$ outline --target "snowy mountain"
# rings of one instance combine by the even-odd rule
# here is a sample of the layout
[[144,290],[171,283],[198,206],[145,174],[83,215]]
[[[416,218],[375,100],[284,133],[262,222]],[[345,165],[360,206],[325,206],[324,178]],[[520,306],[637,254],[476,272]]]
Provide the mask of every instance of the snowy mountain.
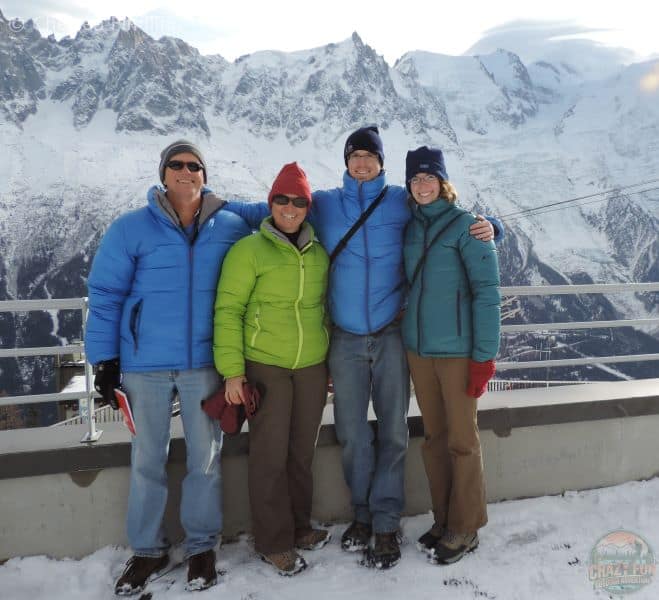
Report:
[[[441,146],[446,151],[448,171],[465,206],[504,217],[508,234],[500,249],[503,278],[506,284],[641,281],[659,281],[658,199],[657,183],[592,198],[597,202],[529,215],[519,212],[556,202],[659,178],[659,92],[654,84],[659,61],[627,65],[615,61],[604,69],[601,49],[581,47],[578,59],[567,62],[556,44],[546,59],[537,53],[529,64],[509,49],[456,57],[419,52],[407,53],[391,66],[356,34],[343,42],[294,53],[263,51],[229,62],[218,56],[204,56],[183,41],[166,36],[156,41],[128,20],[110,19],[94,27],[83,26],[74,39],[43,38],[31,21],[14,27],[0,14],[0,139],[6,158],[0,165],[0,299],[80,296],[86,293],[85,281],[91,258],[106,226],[119,213],[144,203],[147,187],[156,182],[159,150],[178,136],[190,137],[205,149],[211,188],[228,198],[263,199],[275,174],[284,162],[300,160],[316,188],[338,186],[343,168],[342,147],[348,132],[363,124],[378,123],[384,140],[387,170],[391,183],[402,183],[406,150],[427,143]],[[657,313],[657,295],[564,297],[524,302],[520,319],[559,320],[648,316]],[[0,315],[0,343],[7,347],[61,341],[79,336],[79,322],[64,313],[55,321],[44,312],[26,315]],[[17,388],[20,376],[36,382],[34,362],[3,361],[0,388]],[[657,352],[657,330],[653,335],[614,332],[615,347]],[[635,377],[647,371],[648,364],[624,369]]]

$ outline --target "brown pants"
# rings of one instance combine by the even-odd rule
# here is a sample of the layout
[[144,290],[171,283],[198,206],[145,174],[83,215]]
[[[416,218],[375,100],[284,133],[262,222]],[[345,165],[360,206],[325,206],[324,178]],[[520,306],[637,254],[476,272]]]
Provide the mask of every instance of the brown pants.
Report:
[[248,483],[255,551],[265,555],[294,549],[295,531],[310,527],[313,486],[311,466],[320,423],[327,396],[327,371],[324,363],[305,368],[293,370],[246,361],[246,375],[250,383],[261,383],[266,391],[256,416],[249,421]]
[[422,446],[422,454],[430,488],[435,522],[457,533],[468,533],[476,531],[487,523],[487,515],[483,469],[477,417],[477,400],[467,395],[469,358],[424,358],[408,350],[408,361],[424,426],[425,440]]

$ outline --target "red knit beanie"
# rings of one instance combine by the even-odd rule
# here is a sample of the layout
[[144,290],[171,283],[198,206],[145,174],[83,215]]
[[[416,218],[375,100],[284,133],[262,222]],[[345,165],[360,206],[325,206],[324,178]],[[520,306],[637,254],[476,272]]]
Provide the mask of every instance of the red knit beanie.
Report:
[[293,194],[297,197],[301,197],[307,199],[310,205],[312,200],[311,193],[311,189],[305,173],[295,162],[284,165],[273,183],[268,199],[269,205],[272,205],[272,200],[274,196],[280,195]]

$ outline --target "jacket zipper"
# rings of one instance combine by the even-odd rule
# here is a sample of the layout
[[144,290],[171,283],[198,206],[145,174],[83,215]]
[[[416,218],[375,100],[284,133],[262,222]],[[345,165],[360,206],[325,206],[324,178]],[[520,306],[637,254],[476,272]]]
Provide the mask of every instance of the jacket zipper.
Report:
[[[367,225],[365,222],[363,226],[364,251],[366,272],[365,314],[367,325],[367,332],[369,335],[372,331],[369,300],[370,296],[370,267],[369,262]],[[363,183],[359,183],[359,189],[360,211],[364,212],[363,193]]]
[[303,295],[305,279],[304,262],[302,254],[294,247],[294,251],[296,254],[298,259],[300,271],[299,282],[298,296],[295,302],[295,312],[298,329],[298,348],[296,357],[292,369],[295,369],[299,363],[302,351],[303,341],[304,336],[302,326],[299,310],[299,304]]
[[188,369],[192,369],[192,327],[193,317],[192,312],[193,308],[192,295],[193,279],[194,259],[193,242],[189,244],[189,270],[188,293],[188,365]]
[[[417,304],[417,354],[421,357],[421,302],[423,294],[423,287],[425,271],[425,265],[423,265],[419,276],[419,288]],[[426,247],[427,241],[428,225],[425,221],[423,224],[423,253],[428,252]]]

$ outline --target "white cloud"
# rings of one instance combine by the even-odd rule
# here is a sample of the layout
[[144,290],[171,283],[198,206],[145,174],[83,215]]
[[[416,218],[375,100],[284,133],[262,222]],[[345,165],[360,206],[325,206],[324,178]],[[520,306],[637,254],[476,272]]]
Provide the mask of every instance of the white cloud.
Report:
[[160,31],[183,39],[204,53],[218,53],[231,60],[241,55],[264,49],[290,51],[310,48],[344,40],[357,30],[363,40],[392,63],[406,51],[418,49],[447,54],[460,54],[478,42],[484,33],[490,36],[510,28],[509,22],[547,21],[569,23],[574,32],[607,45],[628,47],[643,55],[659,51],[655,20],[651,17],[646,0],[628,0],[624,3],[612,4],[588,1],[560,0],[540,4],[526,0],[503,0],[489,4],[466,0],[449,5],[435,1],[408,4],[341,0],[312,5],[306,0],[280,0],[276,2],[207,2],[183,3],[178,0],[115,0],[109,9],[106,2],[74,0],[10,0],[3,2],[3,11],[7,17],[34,18],[43,34],[54,32],[58,37],[74,34],[84,19],[93,24],[112,15],[145,22],[145,28],[158,37]]

